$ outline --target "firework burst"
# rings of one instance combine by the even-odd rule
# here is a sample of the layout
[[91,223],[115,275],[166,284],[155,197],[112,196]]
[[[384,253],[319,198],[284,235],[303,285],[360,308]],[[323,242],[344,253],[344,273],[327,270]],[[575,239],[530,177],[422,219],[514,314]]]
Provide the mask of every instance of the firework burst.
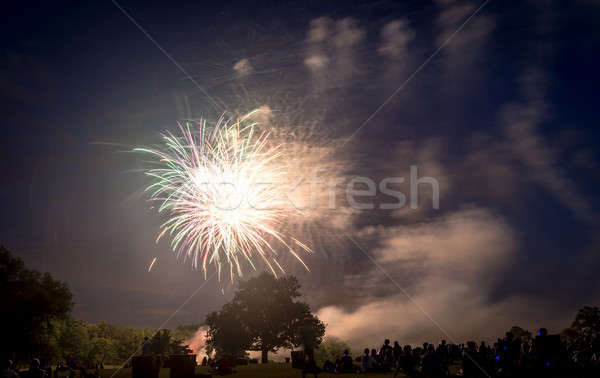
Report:
[[286,249],[307,269],[294,247],[310,253],[310,248],[293,237],[284,238],[279,230],[295,210],[285,202],[284,181],[287,174],[285,164],[281,164],[282,152],[281,145],[272,144],[269,132],[259,130],[257,124],[249,121],[252,112],[236,120],[221,118],[213,125],[208,125],[206,120],[179,124],[179,136],[167,131],[162,134],[162,146],[155,148],[136,148],[135,151],[146,153],[153,157],[153,167],[144,172],[154,181],[145,189],[150,195],[150,199],[159,203],[158,212],[166,215],[167,219],[162,225],[157,241],[168,235],[171,239],[171,246],[178,256],[191,261],[193,267],[202,269],[205,275],[209,264],[215,264],[220,278],[223,265],[228,265],[232,281],[236,274],[242,276],[242,261],[246,261],[255,269],[255,259],[261,259],[275,275],[277,270],[285,272],[276,259],[278,250]]

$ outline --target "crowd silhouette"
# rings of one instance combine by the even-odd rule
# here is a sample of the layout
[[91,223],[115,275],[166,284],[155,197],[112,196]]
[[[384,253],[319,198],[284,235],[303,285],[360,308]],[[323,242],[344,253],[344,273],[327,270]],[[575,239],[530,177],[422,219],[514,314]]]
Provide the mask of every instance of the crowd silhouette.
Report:
[[66,364],[59,362],[53,370],[52,366],[37,358],[33,358],[29,363],[29,368],[26,370],[20,370],[16,363],[11,360],[4,360],[0,372],[0,378],[56,378],[60,376],[87,378],[100,378],[100,373],[104,368],[101,361],[92,366],[84,367],[75,360],[70,360]]
[[392,346],[387,338],[379,350],[365,348],[363,354],[353,358],[347,350],[333,362],[328,360],[323,364],[323,371],[336,374],[353,373],[392,373],[396,376],[401,373],[410,377],[433,377],[458,376],[482,378],[489,377],[600,377],[600,343],[595,341],[591,343],[574,342],[570,343],[562,340],[558,335],[549,335],[546,329],[541,328],[535,337],[526,339],[516,337],[510,332],[491,345],[470,341],[465,344],[452,344],[443,340],[437,346],[426,342],[421,346],[413,348],[409,345],[402,346],[396,341]]
[[[494,377],[600,377],[600,341],[595,337],[587,339],[578,339],[570,342],[558,335],[550,335],[545,328],[541,328],[534,337],[530,337],[528,332],[525,337],[515,336],[510,330],[504,337],[489,345],[484,342],[477,343],[471,340],[465,344],[453,344],[442,340],[437,346],[426,342],[422,346],[400,345],[397,340],[392,345],[389,339],[385,340],[379,349],[365,348],[361,355],[353,357],[347,348],[335,361],[325,361],[321,370],[315,363],[313,349],[305,349],[302,375],[316,375],[321,371],[336,374],[386,373],[395,377],[402,373],[409,377],[435,377],[460,376],[477,378]],[[30,361],[29,370],[21,371],[9,360],[4,360],[0,372],[0,378],[28,377],[33,378],[49,378],[65,372],[70,376],[77,370],[77,376],[89,378],[96,377],[103,367],[101,363],[95,366],[84,368],[74,360],[66,364],[58,364],[53,371],[49,365],[35,358]],[[141,355],[148,354],[146,347]],[[147,337],[143,346],[149,344]]]

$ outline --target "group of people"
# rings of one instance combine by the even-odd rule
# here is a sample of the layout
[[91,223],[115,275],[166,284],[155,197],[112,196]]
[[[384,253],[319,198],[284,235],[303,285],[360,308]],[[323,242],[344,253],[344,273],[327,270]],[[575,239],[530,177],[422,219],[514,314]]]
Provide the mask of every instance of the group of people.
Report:
[[81,366],[74,360],[69,361],[68,364],[58,363],[53,371],[52,367],[49,364],[42,362],[39,359],[35,358],[30,361],[28,370],[20,371],[18,368],[11,360],[4,360],[2,368],[0,370],[0,378],[50,378],[57,377],[62,373],[66,374],[70,377],[77,375],[78,377],[85,378],[96,378],[100,376],[100,372],[104,367],[102,362],[95,363],[95,366],[84,368],[86,367]]
[[600,376],[600,340],[579,341],[570,343],[562,340],[559,335],[549,335],[545,328],[541,328],[534,338],[523,339],[507,332],[505,337],[496,341],[493,345],[478,344],[472,341],[460,346],[463,355],[462,360],[462,368],[465,376],[474,377],[503,376],[514,377],[528,376],[545,377],[595,377]]
[[[448,354],[449,347],[444,340],[436,350],[432,345],[425,343],[423,349],[419,348],[412,349],[410,345],[402,346],[395,340],[393,347],[390,343],[390,339],[386,339],[379,350],[366,348],[361,356],[352,358],[348,350],[344,351],[343,355],[336,359],[335,363],[326,360],[322,369],[325,371],[338,374],[347,373],[384,373],[392,371],[397,375],[401,371],[410,376],[416,376],[419,367],[421,367],[421,374],[425,376],[436,376],[439,374],[435,370],[442,370],[442,359],[436,357],[441,356],[446,356],[445,361],[449,363],[450,359]],[[432,366],[436,365],[437,369]]]
[[472,341],[462,344],[450,344],[443,340],[437,346],[427,343],[414,348],[409,345],[401,346],[397,341],[392,344],[387,338],[379,350],[366,348],[361,356],[353,358],[347,350],[333,362],[328,360],[323,365],[323,371],[337,374],[350,373],[386,373],[393,372],[395,376],[402,373],[410,377],[440,377],[451,376],[450,371],[459,376],[474,377],[600,377],[600,341],[588,343],[566,343],[557,335],[548,335],[547,329],[541,328],[535,337],[526,340],[507,332],[505,337],[490,345],[483,342],[478,344]]
[[[347,349],[334,362],[326,360],[321,370],[315,365],[313,349],[305,349],[302,373],[317,376],[318,371],[324,371],[336,374],[353,373],[386,373],[393,372],[395,376],[402,373],[410,377],[449,377],[451,369],[458,376],[472,377],[600,377],[600,340],[593,339],[569,343],[562,341],[558,335],[549,335],[546,329],[542,328],[534,338],[523,339],[507,332],[504,338],[498,340],[491,345],[470,341],[465,344],[449,344],[444,340],[437,346],[427,343],[414,348],[409,345],[401,346],[396,340],[392,345],[387,338],[379,349],[365,348],[363,354],[354,358]],[[76,370],[81,377],[97,377],[98,371],[104,367],[100,363],[90,368],[83,368],[75,361],[57,365],[53,372],[51,367],[34,358],[30,363],[28,370],[20,372],[11,360],[5,360],[0,370],[0,378],[50,378],[63,371],[70,375]]]

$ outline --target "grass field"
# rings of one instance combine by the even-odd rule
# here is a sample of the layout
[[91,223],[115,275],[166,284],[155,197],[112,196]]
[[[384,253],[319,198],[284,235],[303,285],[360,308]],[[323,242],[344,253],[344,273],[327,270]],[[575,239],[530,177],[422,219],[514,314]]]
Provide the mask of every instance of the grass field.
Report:
[[[281,363],[271,363],[267,364],[260,364],[235,367],[236,372],[230,377],[237,378],[298,378],[302,376],[300,370],[291,368],[291,364]],[[385,374],[343,374],[342,377],[372,378],[381,377],[392,377],[393,373]],[[113,378],[131,378],[131,369],[123,369]],[[102,376],[104,378],[109,378],[115,371],[115,369],[104,369]],[[170,378],[170,369],[161,369],[160,378]],[[340,377],[339,375],[320,373],[319,377],[327,378]],[[197,367],[197,373],[208,373],[208,369],[203,367]],[[399,374],[398,377],[406,377],[402,374]],[[313,378],[312,374],[306,377]]]

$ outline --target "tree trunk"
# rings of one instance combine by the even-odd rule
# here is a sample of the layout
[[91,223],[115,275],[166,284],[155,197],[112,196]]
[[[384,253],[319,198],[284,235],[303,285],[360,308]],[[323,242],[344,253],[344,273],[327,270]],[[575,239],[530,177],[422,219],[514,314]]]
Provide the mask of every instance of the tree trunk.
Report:
[[266,364],[264,363],[268,363],[268,350],[264,349],[262,351],[262,356],[261,363]]

